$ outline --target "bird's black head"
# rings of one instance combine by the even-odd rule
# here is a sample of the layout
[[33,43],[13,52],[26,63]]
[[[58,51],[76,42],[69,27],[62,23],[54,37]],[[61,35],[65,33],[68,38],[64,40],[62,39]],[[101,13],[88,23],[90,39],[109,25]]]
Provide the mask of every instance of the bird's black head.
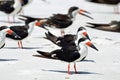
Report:
[[71,6],[68,12],[69,13],[70,13],[80,8],[77,7],[75,6],[72,7]]
[[[93,19],[93,18],[87,15],[88,14],[89,14],[91,13],[87,11],[82,9],[79,9],[79,7],[74,6],[70,8],[68,12],[69,17],[74,19],[78,12],[81,16],[82,15],[91,19]],[[86,12],[87,14],[85,14]]]
[[80,40],[79,38],[78,45],[79,50],[80,48],[79,44],[83,42],[83,46],[85,46],[85,45],[94,49],[98,51],[98,49],[94,46],[92,42],[86,38],[81,38]]
[[68,11],[68,16],[69,14],[72,19],[74,17],[72,13],[74,11],[80,9],[78,7],[74,6],[72,8],[71,6],[69,10]]
[[84,30],[87,30],[85,28],[81,26],[81,27],[78,28],[77,32]]
[[79,36],[80,37],[84,37],[90,40],[90,38],[87,32],[86,28],[82,27],[79,27],[77,31],[77,38]]

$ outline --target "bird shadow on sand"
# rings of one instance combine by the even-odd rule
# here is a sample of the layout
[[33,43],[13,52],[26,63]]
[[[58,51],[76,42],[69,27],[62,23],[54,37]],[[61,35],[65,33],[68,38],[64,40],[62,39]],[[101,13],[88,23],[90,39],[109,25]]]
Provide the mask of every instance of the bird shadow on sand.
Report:
[[18,59],[0,59],[0,62],[5,61],[18,61]]
[[25,47],[21,48],[15,47],[5,47],[2,49],[41,49],[43,47]]
[[[71,75],[76,74],[93,74],[102,75],[102,74],[94,72],[81,71],[79,71],[76,73],[73,71],[70,72]],[[69,73],[66,71],[54,70],[48,70],[42,69],[42,71],[47,71],[52,72],[65,73]]]
[[[10,21],[10,23],[14,23],[19,24],[24,22],[18,21]],[[5,23],[9,23],[9,22],[4,20],[0,20],[0,22]]]
[[80,62],[91,62],[95,63],[95,61],[93,60],[88,60],[86,59]]

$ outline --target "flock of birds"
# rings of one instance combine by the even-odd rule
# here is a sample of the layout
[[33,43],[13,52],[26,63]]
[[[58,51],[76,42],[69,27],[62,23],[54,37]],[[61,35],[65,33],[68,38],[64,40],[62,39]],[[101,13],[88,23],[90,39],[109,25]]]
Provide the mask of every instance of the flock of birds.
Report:
[[[47,18],[36,18],[28,16],[23,15],[19,15],[21,16],[20,20],[23,20],[25,24],[21,26],[22,25],[6,26],[0,26],[0,48],[3,48],[5,45],[5,39],[6,37],[11,39],[13,40],[17,40],[19,48],[23,48],[22,41],[24,39],[29,36],[32,32],[34,28],[34,25],[43,28],[47,30],[46,34],[45,32],[46,37],[43,37],[46,39],[52,42],[56,45],[60,47],[60,49],[57,49],[50,52],[46,52],[38,50],[36,51],[41,55],[34,55],[34,56],[46,58],[58,60],[62,60],[63,61],[68,62],[68,74],[70,74],[70,63],[72,62],[74,63],[74,67],[75,73],[77,73],[76,64],[76,62],[83,61],[86,57],[88,53],[88,48],[86,47],[90,47],[98,51],[98,49],[93,45],[85,27],[80,26],[77,31],[76,34],[65,34],[64,29],[65,28],[69,27],[74,21],[77,14],[78,14],[82,15],[91,19],[94,19],[86,14],[90,14],[88,11],[81,9],[75,6],[72,6],[68,11],[68,13],[66,14],[55,14]],[[29,4],[32,0],[10,0],[10,2],[5,0],[1,0],[0,3],[0,11],[5,13],[9,15],[14,15],[19,13],[25,5]],[[87,27],[89,27],[103,30],[110,31],[119,32],[120,30],[120,21],[113,21],[109,24],[104,24],[90,23],[86,23],[88,24]],[[53,27],[61,29],[61,36],[56,36],[49,31],[46,27]],[[103,0],[96,0],[97,1],[105,1]],[[91,0],[91,1],[95,1],[95,0]],[[118,1],[119,4],[120,1],[118,0]],[[117,1],[117,0],[113,0],[116,1]]]

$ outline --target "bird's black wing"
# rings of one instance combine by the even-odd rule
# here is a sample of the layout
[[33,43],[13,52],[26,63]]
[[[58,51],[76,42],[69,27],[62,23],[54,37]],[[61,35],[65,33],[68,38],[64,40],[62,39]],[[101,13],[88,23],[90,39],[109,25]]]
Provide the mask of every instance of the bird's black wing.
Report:
[[[21,39],[23,39],[28,36],[28,29],[24,26],[12,26],[9,28],[15,32],[15,33],[21,37]],[[7,34],[6,37],[18,40],[21,40],[18,38],[14,38],[14,36]]]
[[49,32],[44,34],[46,35],[45,39],[47,39],[54,43],[55,45],[58,39],[58,37]]
[[[38,57],[50,59],[53,59],[58,60],[58,58],[50,55],[52,55],[52,51],[51,53],[38,50],[37,49],[37,53],[41,54],[39,55],[34,55],[32,56]],[[56,50],[55,49],[55,51],[56,51]]]
[[65,28],[71,25],[72,23],[72,22],[68,16],[67,15],[55,14],[55,15],[50,17],[47,22],[48,25],[50,26],[54,26],[58,28]]

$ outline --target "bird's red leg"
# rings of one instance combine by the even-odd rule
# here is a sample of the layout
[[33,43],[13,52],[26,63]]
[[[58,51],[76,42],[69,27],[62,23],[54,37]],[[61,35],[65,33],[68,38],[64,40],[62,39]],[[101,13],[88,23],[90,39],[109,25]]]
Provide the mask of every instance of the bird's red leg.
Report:
[[64,36],[65,34],[65,32],[62,28],[61,30],[61,36]]
[[68,74],[70,74],[70,62],[68,65]]
[[23,45],[21,39],[20,42],[21,48],[23,48]]
[[18,45],[19,49],[21,46],[20,45],[20,41],[18,41]]
[[21,10],[21,12],[24,16],[24,10]]
[[7,18],[8,16],[8,23],[11,24],[10,20],[10,16],[8,14]]
[[23,48],[22,41],[20,41],[22,40],[18,41],[18,46],[19,48]]
[[117,4],[117,9],[118,15],[120,13],[119,10],[119,6]]
[[13,22],[15,22],[15,15],[13,15]]
[[114,12],[117,14],[119,14],[119,9],[118,5],[114,7]]
[[74,69],[76,74],[77,74],[76,63],[74,63]]

